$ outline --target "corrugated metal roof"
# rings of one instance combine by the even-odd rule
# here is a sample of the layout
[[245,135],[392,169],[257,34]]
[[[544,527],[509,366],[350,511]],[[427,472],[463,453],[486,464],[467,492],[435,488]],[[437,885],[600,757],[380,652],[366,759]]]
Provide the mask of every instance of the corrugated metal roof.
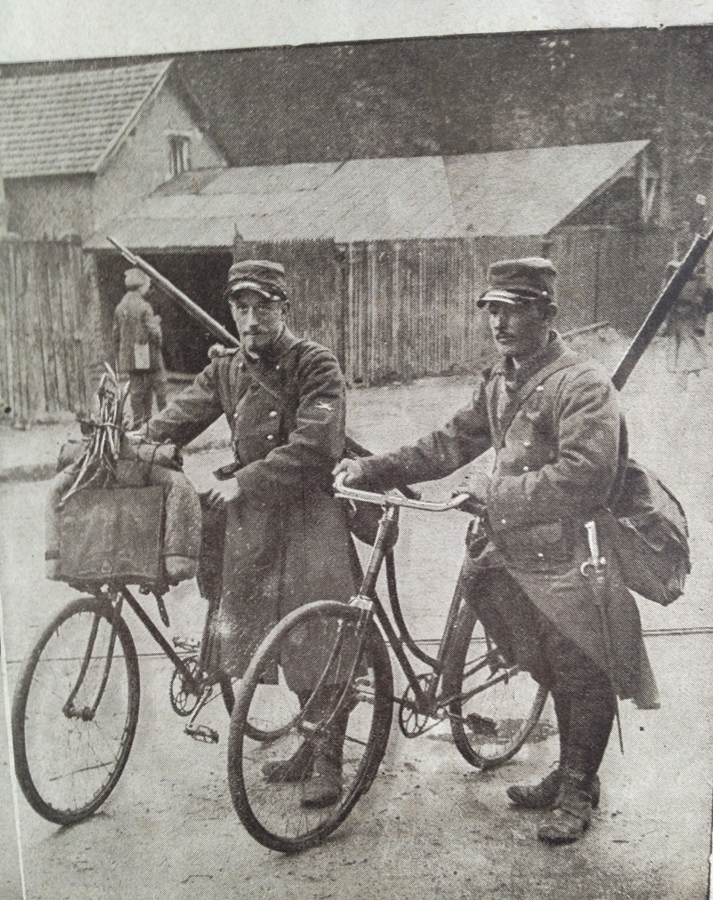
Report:
[[164,61],[86,71],[8,78],[0,78],[0,153],[5,178],[95,173],[105,155],[119,138],[140,107],[167,72],[172,61]]
[[614,176],[647,145],[648,140],[617,143],[530,149],[446,158],[445,164],[452,195],[456,219],[461,227],[470,235],[542,235],[550,231]]
[[[353,160],[341,164],[323,163],[207,170],[170,182],[107,228],[107,232],[133,247],[159,249],[214,246],[231,247],[236,230],[247,241],[331,239],[339,242],[487,235],[545,235],[617,174],[647,145],[646,141],[536,149],[464,156]],[[96,235],[86,246],[96,249],[108,247],[103,235]],[[207,222],[205,232],[197,223]]]

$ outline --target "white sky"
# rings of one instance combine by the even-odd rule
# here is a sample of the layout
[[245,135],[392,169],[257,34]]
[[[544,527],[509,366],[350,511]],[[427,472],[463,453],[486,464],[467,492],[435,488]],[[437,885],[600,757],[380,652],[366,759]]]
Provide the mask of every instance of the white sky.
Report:
[[590,27],[623,27],[713,23],[713,0],[305,0],[303,0],[0,0],[0,62],[96,57],[332,41],[340,41],[445,34]]

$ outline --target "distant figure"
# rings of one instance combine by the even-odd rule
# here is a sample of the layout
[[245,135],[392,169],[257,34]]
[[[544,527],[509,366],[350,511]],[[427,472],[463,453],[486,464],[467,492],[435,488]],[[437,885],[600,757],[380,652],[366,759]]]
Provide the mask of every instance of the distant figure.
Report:
[[166,406],[166,377],[161,347],[162,341],[160,317],[156,315],[146,297],[152,285],[148,276],[138,268],[132,268],[123,273],[127,291],[115,310],[113,324],[113,338],[116,367],[120,375],[129,377],[130,383],[129,393],[133,416],[132,428],[136,429],[149,420],[152,413],[153,394],[155,393],[159,412]]
[[[705,341],[706,320],[709,313],[713,312],[713,291],[707,284],[703,267],[699,266],[682,290],[678,299],[668,315],[666,332],[669,338],[667,349],[667,370],[676,375],[678,385],[686,391],[688,384],[688,376],[692,374],[699,375],[702,370],[708,367],[707,349]],[[672,260],[666,267],[665,282],[668,282],[681,263]]]

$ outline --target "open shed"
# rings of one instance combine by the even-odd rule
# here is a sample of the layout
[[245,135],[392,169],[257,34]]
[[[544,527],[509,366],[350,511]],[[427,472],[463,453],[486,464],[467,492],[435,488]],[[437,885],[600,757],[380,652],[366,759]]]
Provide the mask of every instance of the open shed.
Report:
[[[97,254],[107,316],[122,292],[111,286],[122,270],[104,236],[108,233],[145,256],[224,324],[228,313],[220,298],[231,257],[267,256],[285,263],[293,299],[293,328],[335,349],[352,384],[469,370],[481,365],[489,345],[475,302],[484,288],[488,264],[498,258],[546,253],[558,264],[561,327],[574,327],[605,318],[624,332],[636,329],[655,294],[671,246],[670,236],[648,225],[657,201],[657,171],[644,140],[620,143],[543,148],[464,156],[349,160],[340,162],[187,171],[163,186],[84,245]],[[208,339],[199,338],[195,324],[178,320],[168,328],[168,343],[191,344],[182,371],[195,371]]]

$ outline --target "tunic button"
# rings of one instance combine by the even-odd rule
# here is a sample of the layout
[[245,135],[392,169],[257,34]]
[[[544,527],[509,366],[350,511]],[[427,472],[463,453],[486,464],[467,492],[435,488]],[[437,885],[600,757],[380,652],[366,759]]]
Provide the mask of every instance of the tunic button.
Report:
[[273,441],[274,440],[274,436],[272,434],[268,434],[265,438],[269,441]]
[[523,472],[529,472],[529,466],[525,465],[524,467],[523,465]]
[[538,385],[535,390],[537,391],[535,392],[543,392],[544,390],[544,386],[542,385]]
[[523,446],[526,448],[530,448],[532,444],[531,445],[531,441],[527,440],[526,440],[523,442]]
[[269,416],[270,418],[274,418],[277,417],[277,411],[273,410],[269,412]]
[[280,366],[278,363],[275,367],[276,371],[279,371],[280,370]]
[[501,519],[501,523],[502,525],[506,525],[507,524],[506,519]]
[[537,554],[538,558],[544,558],[544,554],[542,552],[538,552]]

